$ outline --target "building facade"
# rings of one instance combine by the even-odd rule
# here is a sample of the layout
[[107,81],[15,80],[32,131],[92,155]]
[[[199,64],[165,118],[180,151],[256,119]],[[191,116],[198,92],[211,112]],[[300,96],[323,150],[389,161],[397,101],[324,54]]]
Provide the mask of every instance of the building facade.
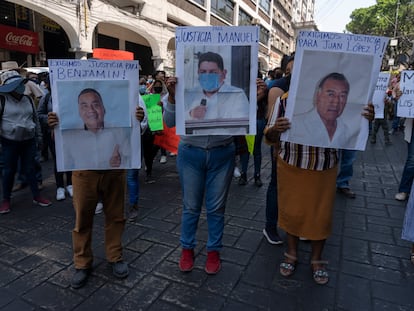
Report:
[[260,29],[259,58],[259,68],[263,73],[279,65],[282,55],[291,53],[294,49],[294,45],[296,25],[303,23],[314,25],[313,20],[314,0],[6,0],[0,0],[0,61],[14,60],[23,66],[47,66],[47,59],[56,58],[86,58],[92,55],[94,48],[102,48],[132,52],[135,59],[139,60],[142,74],[149,74],[158,69],[164,69],[169,74],[174,74],[175,60],[175,26],[192,26],[257,25]]

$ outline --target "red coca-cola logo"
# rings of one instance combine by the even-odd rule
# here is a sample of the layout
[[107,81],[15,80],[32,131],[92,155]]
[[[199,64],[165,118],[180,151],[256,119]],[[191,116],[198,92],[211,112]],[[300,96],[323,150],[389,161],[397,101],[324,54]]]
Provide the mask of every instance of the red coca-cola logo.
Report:
[[27,46],[31,47],[33,44],[33,37],[28,35],[16,35],[12,32],[8,32],[5,38],[5,39],[7,43],[11,43],[13,44]]

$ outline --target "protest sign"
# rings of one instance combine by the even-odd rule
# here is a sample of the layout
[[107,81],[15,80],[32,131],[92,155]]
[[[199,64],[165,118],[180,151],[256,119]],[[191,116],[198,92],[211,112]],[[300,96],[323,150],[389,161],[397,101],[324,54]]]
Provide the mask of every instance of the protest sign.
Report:
[[148,124],[151,131],[159,131],[164,129],[163,124],[162,107],[157,104],[160,102],[160,94],[148,94],[146,95],[142,95],[146,108],[147,112]]
[[48,61],[50,71],[51,89],[53,96],[53,111],[57,113],[59,120],[59,126],[55,128],[56,158],[58,171],[64,171],[90,169],[119,169],[140,168],[141,163],[140,150],[140,134],[139,123],[135,118],[135,109],[139,102],[138,83],[138,72],[139,65],[137,61],[89,60],[52,59]]
[[176,133],[176,127],[169,128],[164,124],[164,128],[162,132],[154,136],[154,145],[156,145],[172,153],[177,154],[178,154],[178,146],[180,139],[180,138]]
[[384,117],[384,101],[389,84],[390,74],[389,72],[380,72],[377,81],[372,101],[375,111],[375,119],[383,119]]
[[401,71],[400,88],[402,94],[397,103],[397,116],[401,117],[414,118],[414,71],[412,70]]
[[256,128],[256,79],[258,71],[258,27],[254,26],[214,26],[210,27],[176,27],[176,75],[181,82],[177,84],[176,97],[176,122],[177,134],[184,135],[236,135],[255,134]]
[[364,150],[368,136],[368,121],[361,115],[364,106],[371,101],[377,80],[383,56],[388,42],[388,38],[353,34],[306,31],[300,31],[297,40],[297,47],[293,69],[286,115],[291,122],[291,129],[281,134],[281,140],[311,146]]

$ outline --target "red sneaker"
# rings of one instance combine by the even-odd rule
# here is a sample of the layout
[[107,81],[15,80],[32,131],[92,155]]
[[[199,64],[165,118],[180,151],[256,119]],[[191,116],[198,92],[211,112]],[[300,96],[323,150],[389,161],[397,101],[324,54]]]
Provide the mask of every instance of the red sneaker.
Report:
[[191,272],[194,266],[194,250],[192,249],[182,249],[181,257],[179,263],[179,267],[180,271],[185,272]]
[[207,252],[207,259],[205,267],[205,272],[212,275],[218,273],[221,268],[220,255],[218,251],[211,251]]
[[5,214],[10,212],[10,201],[6,200],[4,200],[1,205],[0,210],[0,214]]
[[52,202],[48,200],[41,197],[37,197],[33,199],[33,203],[40,206],[45,207],[49,206],[53,203]]

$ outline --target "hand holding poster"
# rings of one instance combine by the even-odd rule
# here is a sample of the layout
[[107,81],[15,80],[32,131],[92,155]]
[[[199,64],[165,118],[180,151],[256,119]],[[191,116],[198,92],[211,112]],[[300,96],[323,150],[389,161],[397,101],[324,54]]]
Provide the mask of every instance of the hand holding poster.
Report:
[[389,72],[380,72],[378,78],[373,97],[372,101],[375,109],[375,119],[383,119],[384,117],[384,101],[388,87],[389,84],[390,74]]
[[258,27],[250,26],[231,27],[216,26],[212,27],[177,27],[176,32],[177,60],[176,71],[178,79],[176,94],[176,121],[177,135],[236,135],[255,134],[256,128],[256,88],[258,41]]
[[291,128],[282,134],[281,140],[305,145],[336,148],[364,150],[368,135],[368,122],[361,114],[365,105],[370,102],[374,91],[381,63],[388,39],[387,38],[361,35],[305,31],[301,31],[297,39],[297,47],[290,88],[286,116],[291,121]]
[[87,170],[140,168],[140,136],[139,123],[134,116],[136,107],[139,103],[138,84],[138,61],[68,60],[49,60],[51,87],[53,98],[53,111],[58,115],[59,125],[55,130],[56,158],[58,171]]
[[160,102],[160,94],[148,94],[142,96],[143,99],[146,107],[148,120],[148,124],[151,131],[158,131],[163,130],[163,126],[162,107],[157,104]]

